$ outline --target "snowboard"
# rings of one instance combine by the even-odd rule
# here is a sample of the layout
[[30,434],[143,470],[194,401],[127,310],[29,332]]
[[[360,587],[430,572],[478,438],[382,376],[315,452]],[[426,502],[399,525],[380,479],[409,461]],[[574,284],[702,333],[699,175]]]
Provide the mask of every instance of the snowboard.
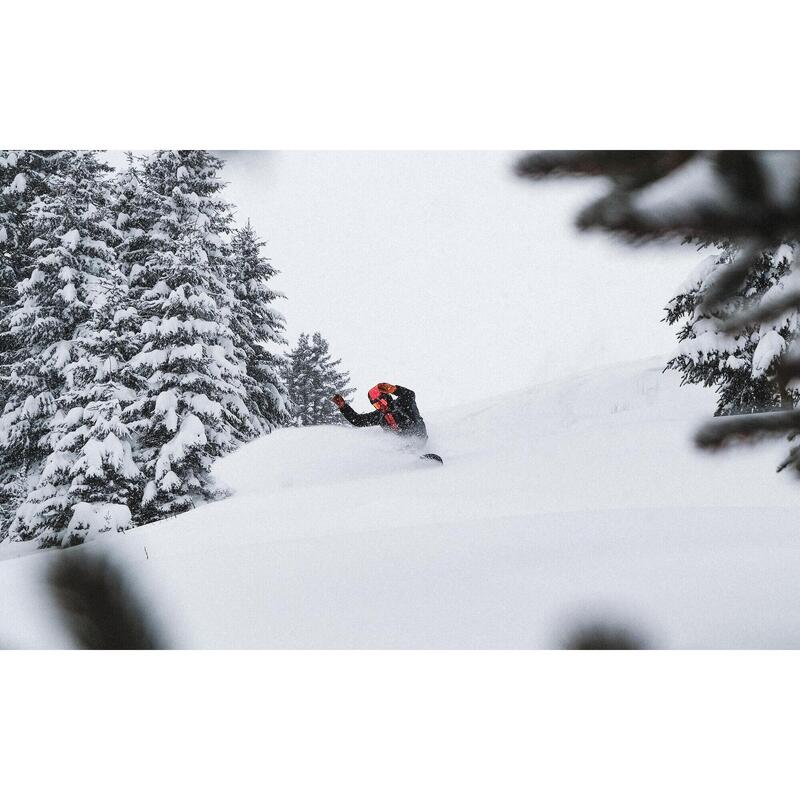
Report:
[[427,453],[420,456],[420,459],[425,459],[435,461],[443,465],[443,459],[438,454],[432,453]]

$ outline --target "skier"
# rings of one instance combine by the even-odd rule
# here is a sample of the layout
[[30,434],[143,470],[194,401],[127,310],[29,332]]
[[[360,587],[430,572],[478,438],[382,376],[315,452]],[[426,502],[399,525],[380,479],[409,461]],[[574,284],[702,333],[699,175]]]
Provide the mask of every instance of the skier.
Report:
[[424,443],[428,438],[425,424],[416,405],[414,390],[383,382],[370,389],[368,395],[370,402],[374,407],[375,411],[362,414],[357,413],[338,393],[332,399],[346,419],[355,426],[360,427],[379,425],[402,436],[417,437]]

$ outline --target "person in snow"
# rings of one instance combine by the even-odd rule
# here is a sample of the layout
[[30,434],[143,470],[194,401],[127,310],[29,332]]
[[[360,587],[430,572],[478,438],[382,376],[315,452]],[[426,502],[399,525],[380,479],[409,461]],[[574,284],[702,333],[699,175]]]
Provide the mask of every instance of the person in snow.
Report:
[[379,425],[402,436],[416,437],[424,442],[428,438],[424,421],[417,407],[414,391],[404,387],[381,382],[368,391],[368,399],[376,410],[359,415],[338,393],[331,398],[346,419],[355,426],[360,427]]

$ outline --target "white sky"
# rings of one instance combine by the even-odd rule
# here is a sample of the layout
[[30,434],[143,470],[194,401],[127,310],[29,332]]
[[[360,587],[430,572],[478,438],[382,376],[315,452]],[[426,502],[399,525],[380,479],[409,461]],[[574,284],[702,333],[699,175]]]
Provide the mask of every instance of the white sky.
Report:
[[670,352],[674,346],[674,331],[660,321],[666,301],[700,256],[691,248],[677,245],[631,248],[600,234],[579,234],[572,225],[576,210],[601,190],[595,182],[561,180],[538,183],[516,179],[511,169],[517,153],[477,151],[225,151],[226,196],[237,206],[238,221],[249,219],[266,244],[265,253],[282,273],[272,283],[288,297],[280,306],[287,319],[287,335],[293,344],[301,331],[321,330],[357,388],[355,408],[367,410],[366,390],[378,381],[390,381],[416,389],[422,410],[518,389],[594,366]]

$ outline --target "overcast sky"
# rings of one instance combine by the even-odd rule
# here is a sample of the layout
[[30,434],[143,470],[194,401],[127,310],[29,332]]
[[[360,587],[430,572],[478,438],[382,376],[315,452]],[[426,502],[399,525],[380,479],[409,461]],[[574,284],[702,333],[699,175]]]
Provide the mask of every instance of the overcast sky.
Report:
[[399,151],[279,152],[224,152],[228,196],[267,242],[266,252],[281,272],[274,282],[288,297],[282,305],[292,341],[302,331],[321,330],[359,388],[355,405],[367,407],[365,391],[380,380],[395,382],[417,389],[422,407],[448,405],[469,396],[481,397],[523,387],[597,365],[667,353],[674,347],[674,331],[660,321],[668,298],[699,258],[694,249],[677,245],[630,248],[600,234],[578,234],[572,222],[577,209],[601,190],[594,182],[558,181],[535,183],[513,177],[514,153],[463,151]]
[[661,320],[667,299],[700,257],[692,248],[677,245],[630,248],[599,234],[579,234],[572,225],[577,208],[600,192],[598,183],[583,181],[529,182],[513,177],[514,153],[475,151],[223,151],[227,197],[236,205],[239,221],[249,219],[267,245],[264,252],[281,272],[273,285],[288,296],[281,305],[293,343],[301,331],[321,331],[358,388],[354,406],[367,410],[366,390],[380,380],[414,387],[422,410],[518,389],[594,366],[671,352],[675,333]]

